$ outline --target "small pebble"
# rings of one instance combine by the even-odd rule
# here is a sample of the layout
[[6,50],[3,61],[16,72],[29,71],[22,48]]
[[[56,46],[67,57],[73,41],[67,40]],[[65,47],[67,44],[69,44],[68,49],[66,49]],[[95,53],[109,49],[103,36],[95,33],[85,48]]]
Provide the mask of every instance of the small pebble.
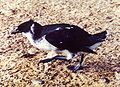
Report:
[[32,49],[28,50],[28,53],[32,55],[36,54],[38,52],[36,50],[31,48]]
[[34,79],[31,81],[33,85],[36,85],[39,84],[37,85],[44,84],[44,81],[42,80],[36,80]]
[[102,81],[108,84],[109,82],[110,84],[110,80],[106,77],[101,78]]

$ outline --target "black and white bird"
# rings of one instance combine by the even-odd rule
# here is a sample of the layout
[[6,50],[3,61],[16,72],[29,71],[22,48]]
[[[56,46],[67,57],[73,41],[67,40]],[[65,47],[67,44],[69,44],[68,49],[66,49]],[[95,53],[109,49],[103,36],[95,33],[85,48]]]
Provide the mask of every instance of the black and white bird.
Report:
[[[12,32],[12,34],[21,33],[26,36],[28,40],[29,40],[31,44],[39,49],[51,51],[57,52],[55,51],[62,51],[65,55],[66,53],[66,57],[65,59],[69,60],[73,58],[78,53],[82,53],[84,52],[96,54],[96,52],[92,50],[94,49],[100,45],[100,43],[104,41],[106,37],[107,32],[105,31],[95,34],[90,34],[81,28],[75,25],[65,24],[64,23],[60,24],[55,24],[47,25],[43,26],[38,23],[33,21],[32,19],[21,24],[15,29]],[[83,54],[79,57],[81,58],[79,63],[75,65],[74,64],[73,70],[75,71],[79,69],[80,68],[83,61]]]

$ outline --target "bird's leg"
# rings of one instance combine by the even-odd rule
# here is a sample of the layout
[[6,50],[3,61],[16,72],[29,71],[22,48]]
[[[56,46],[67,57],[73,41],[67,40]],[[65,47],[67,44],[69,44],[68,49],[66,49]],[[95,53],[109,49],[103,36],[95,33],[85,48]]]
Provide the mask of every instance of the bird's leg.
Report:
[[83,53],[79,53],[81,54],[79,55],[80,59],[78,63],[73,66],[75,66],[74,69],[75,71],[81,68],[81,67],[83,63],[84,54]]
[[[48,53],[47,57],[43,60],[40,60],[38,64],[39,66],[39,63],[45,63],[49,62],[53,60],[58,60],[56,59],[61,60],[69,60],[73,58],[74,54],[75,53],[72,53],[67,50],[65,50],[61,51],[67,56],[65,57],[66,56],[61,56],[57,55],[56,51],[50,51],[52,52]],[[54,55],[53,56],[53,54],[54,54]]]
[[75,55],[75,54],[67,50],[63,50],[62,52],[66,55],[66,59],[64,56],[64,59],[68,60],[72,59]]
[[79,62],[76,64],[68,67],[70,70],[75,71],[79,70],[82,66],[84,55],[83,53],[80,53],[80,57],[79,55],[80,59]]
[[56,57],[57,55],[56,51],[53,50],[48,53],[46,58],[42,60],[39,61],[38,65],[41,63],[47,63],[55,59],[55,55]]
[[[67,50],[63,50],[62,53],[63,53],[67,56],[65,57],[66,56],[55,55],[52,57],[50,57],[56,59],[61,60],[69,60],[73,58],[74,54],[75,53],[72,53]],[[58,52],[60,51],[56,51],[54,52]],[[48,58],[50,58],[49,56]]]
[[57,53],[57,51],[53,50],[51,51],[47,54],[47,56],[44,60],[40,60],[38,64],[39,66],[39,63],[47,63],[53,60],[57,60],[57,59],[61,60],[65,60],[65,57],[63,56],[59,56]]
[[53,58],[53,57],[57,56],[57,55],[56,51],[53,50],[51,51],[47,54],[46,60],[48,58]]
[[65,60],[66,60],[65,56],[61,56],[57,54],[61,51],[56,50],[54,51],[54,50],[48,53],[46,58],[52,59]]

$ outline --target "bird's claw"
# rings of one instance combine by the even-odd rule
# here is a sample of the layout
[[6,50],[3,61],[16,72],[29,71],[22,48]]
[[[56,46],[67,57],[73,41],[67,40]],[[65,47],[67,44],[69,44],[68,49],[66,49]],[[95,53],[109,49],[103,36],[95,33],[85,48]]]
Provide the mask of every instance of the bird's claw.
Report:
[[81,64],[77,63],[77,64],[69,66],[68,65],[68,69],[74,72],[76,72],[78,70],[82,69],[82,68]]

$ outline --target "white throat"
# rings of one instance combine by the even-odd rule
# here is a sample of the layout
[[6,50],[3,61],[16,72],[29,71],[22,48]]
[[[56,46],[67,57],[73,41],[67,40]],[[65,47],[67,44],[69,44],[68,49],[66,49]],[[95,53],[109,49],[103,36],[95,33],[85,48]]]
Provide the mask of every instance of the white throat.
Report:
[[57,48],[51,44],[45,39],[45,35],[39,39],[38,40],[34,40],[33,37],[32,33],[30,32],[26,32],[28,33],[22,33],[23,35],[27,37],[27,38],[33,46],[37,47],[38,49],[45,50],[56,50]]
[[24,33],[25,32],[21,33],[26,37],[27,37],[27,38],[33,46],[34,44],[33,36],[30,32]]

